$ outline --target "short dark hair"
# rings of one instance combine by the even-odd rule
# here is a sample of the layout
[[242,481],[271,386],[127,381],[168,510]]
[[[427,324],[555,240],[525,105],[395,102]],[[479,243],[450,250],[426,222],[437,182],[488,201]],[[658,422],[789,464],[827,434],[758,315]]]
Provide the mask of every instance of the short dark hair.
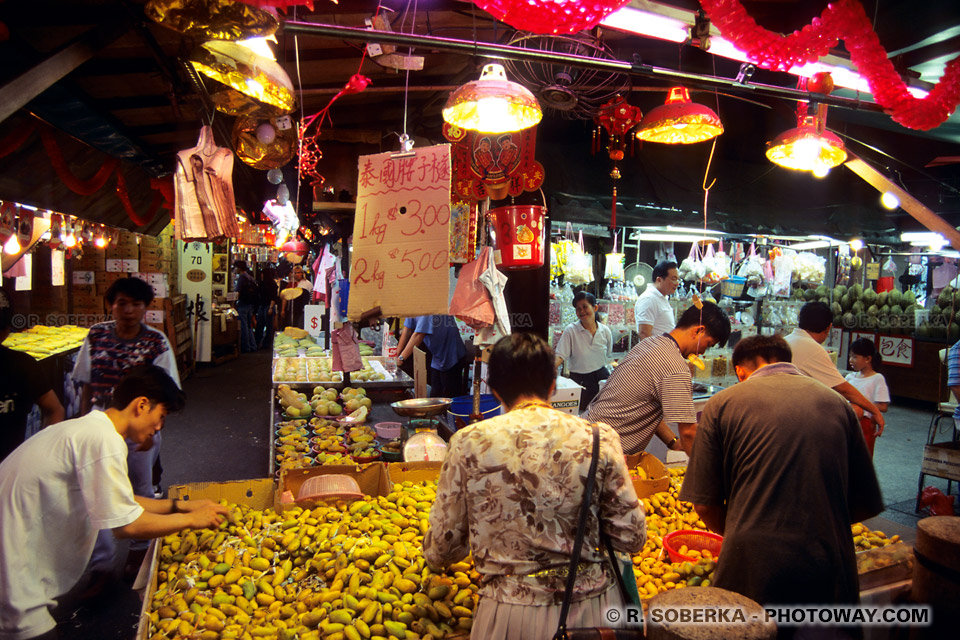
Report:
[[833,314],[829,306],[825,303],[817,301],[811,301],[802,306],[798,315],[798,324],[799,328],[813,333],[819,333],[824,331],[833,323]]
[[597,306],[596,297],[591,293],[584,291],[579,291],[574,295],[573,300],[573,306],[576,306],[577,303],[582,300],[587,300],[591,306]]
[[857,355],[871,358],[871,366],[875,369],[882,365],[882,356],[877,350],[873,340],[866,338],[859,338],[850,343],[850,352]]
[[154,297],[154,292],[152,286],[140,278],[134,277],[127,277],[118,279],[112,283],[105,293],[105,301],[112,306],[118,294],[122,294],[134,300],[150,304]]
[[755,363],[759,358],[768,363],[785,362],[792,362],[792,352],[788,343],[781,336],[775,335],[770,336],[760,335],[755,335],[740,340],[734,348],[731,360],[734,366],[740,366],[746,363]]
[[249,270],[247,263],[243,260],[237,259],[233,264],[234,268],[241,272],[245,272]]
[[11,327],[13,315],[13,308],[12,303],[4,290],[0,290],[0,331],[5,331]]
[[512,405],[518,397],[526,395],[547,400],[556,377],[555,355],[553,350],[545,340],[535,333],[519,332],[501,338],[492,349],[488,365],[488,384],[507,405]]
[[146,397],[153,405],[162,404],[166,406],[168,412],[178,411],[184,408],[186,396],[167,372],[163,368],[150,364],[143,364],[132,368],[120,381],[114,389],[112,400],[112,407],[121,410],[125,408],[138,397]]
[[660,261],[653,269],[651,278],[652,277],[654,284],[658,278],[666,279],[669,275],[669,271],[672,269],[677,269],[678,267],[677,263],[673,261]]
[[702,302],[702,309],[698,309],[695,305],[688,308],[681,316],[675,327],[681,329],[703,325],[708,335],[715,339],[717,346],[724,346],[729,338],[731,331],[730,321],[726,313],[715,304],[708,302]]

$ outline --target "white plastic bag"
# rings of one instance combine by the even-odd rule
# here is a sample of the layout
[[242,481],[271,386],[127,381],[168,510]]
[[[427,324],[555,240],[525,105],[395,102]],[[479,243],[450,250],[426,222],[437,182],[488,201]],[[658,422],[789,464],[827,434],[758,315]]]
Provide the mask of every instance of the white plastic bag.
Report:
[[618,253],[617,238],[616,232],[614,235],[613,249],[611,253],[607,253],[606,256],[604,279],[608,280],[619,281],[624,280],[624,267],[625,253]]
[[772,293],[776,296],[786,297],[790,297],[791,293],[791,284],[795,266],[795,252],[787,251],[780,255],[774,258],[773,265],[774,274],[773,289]]

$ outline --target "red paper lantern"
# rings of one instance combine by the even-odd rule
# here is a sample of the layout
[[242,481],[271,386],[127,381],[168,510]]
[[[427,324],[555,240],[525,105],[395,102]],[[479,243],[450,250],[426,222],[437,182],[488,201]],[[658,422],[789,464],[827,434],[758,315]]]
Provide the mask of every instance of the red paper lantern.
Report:
[[473,0],[476,5],[496,18],[519,30],[540,34],[571,34],[592,28],[608,15],[625,5],[630,0]]

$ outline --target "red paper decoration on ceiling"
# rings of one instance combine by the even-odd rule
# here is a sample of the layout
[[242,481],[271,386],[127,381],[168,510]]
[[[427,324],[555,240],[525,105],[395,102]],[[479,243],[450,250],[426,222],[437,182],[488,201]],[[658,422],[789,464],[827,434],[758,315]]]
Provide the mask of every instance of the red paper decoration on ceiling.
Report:
[[540,34],[571,34],[594,27],[605,17],[629,2],[629,0],[473,0],[476,5],[496,18],[519,30]]
[[920,130],[931,130],[943,123],[960,104],[960,56],[949,62],[941,79],[925,98],[917,98],[911,94],[888,58],[861,4],[855,0],[840,0],[827,6],[821,16],[799,30],[785,37],[760,27],[738,0],[701,0],[701,6],[724,36],[760,66],[769,69],[785,71],[793,66],[813,62],[826,55],[842,38],[860,74],[866,79],[877,102],[891,115],[892,119],[905,127]]

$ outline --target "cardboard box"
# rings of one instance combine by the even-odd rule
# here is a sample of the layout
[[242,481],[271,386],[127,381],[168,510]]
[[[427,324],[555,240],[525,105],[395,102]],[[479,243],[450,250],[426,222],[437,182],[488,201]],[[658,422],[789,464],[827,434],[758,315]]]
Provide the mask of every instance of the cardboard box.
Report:
[[140,270],[144,272],[160,272],[164,270],[164,261],[154,258],[145,258],[141,257],[140,262]]
[[125,276],[122,272],[112,272],[102,271],[100,272],[96,272],[95,277],[95,281],[97,285],[103,284],[108,286],[118,279]]
[[582,387],[572,380],[562,376],[558,376],[556,380],[556,389],[553,396],[548,399],[555,409],[574,415],[579,415],[580,411],[579,407]]
[[114,247],[106,248],[105,255],[106,259],[139,259],[139,247],[135,244],[127,246],[121,245]]
[[142,260],[151,259],[156,260],[160,259],[161,250],[159,246],[148,246],[142,243],[139,248],[139,259]]
[[82,270],[101,271],[105,269],[105,255],[101,252],[90,254],[86,254],[76,261],[75,267]]
[[415,483],[426,481],[437,482],[443,463],[440,461],[417,461],[411,462],[386,463],[387,475],[392,489],[392,485],[408,481]]
[[915,559],[912,548],[902,542],[871,549],[856,553],[860,592],[876,587],[910,579],[913,574]]
[[96,280],[96,276],[94,271],[73,271],[72,282],[74,285],[87,284],[93,284]]
[[275,508],[277,512],[288,511],[298,506],[314,506],[308,502],[295,503],[283,503],[281,499],[285,491],[290,491],[293,496],[297,496],[300,488],[307,479],[318,476],[338,474],[350,476],[356,480],[362,493],[367,496],[375,497],[388,495],[392,490],[392,485],[389,481],[386,468],[383,463],[377,462],[364,465],[328,465],[306,469],[285,469],[281,474],[275,498]]
[[[217,502],[222,499],[230,503],[242,504],[260,510],[272,508],[274,498],[274,483],[272,479],[253,479],[217,483],[205,482],[169,486],[168,496],[177,500],[208,499]],[[142,572],[133,586],[137,588],[144,584],[146,589],[140,614],[136,638],[140,640],[148,640],[150,627],[149,614],[152,598],[152,594],[156,592],[158,584],[159,551],[162,540],[153,540],[147,555],[149,561],[149,572],[144,580]]]
[[960,442],[946,442],[935,444],[928,444],[924,448],[921,470],[922,474],[953,480],[960,481]]
[[645,452],[625,456],[628,469],[642,468],[645,472],[648,479],[644,480],[639,478],[631,477],[638,498],[644,498],[669,489],[670,483],[669,474],[665,465],[654,456]]

